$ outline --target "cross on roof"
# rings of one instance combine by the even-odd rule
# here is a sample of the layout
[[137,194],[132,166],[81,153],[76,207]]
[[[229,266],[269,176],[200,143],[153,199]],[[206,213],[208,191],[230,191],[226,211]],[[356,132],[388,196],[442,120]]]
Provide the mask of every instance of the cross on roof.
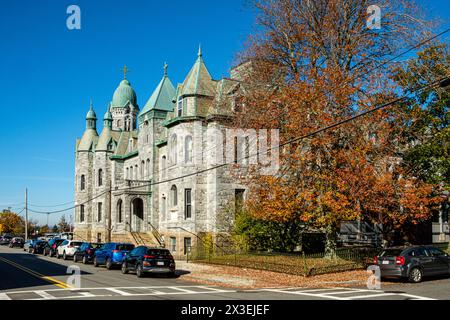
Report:
[[123,71],[124,75],[124,79],[127,79],[127,73],[130,72],[129,67],[128,69],[127,65],[123,65],[125,66],[121,69]]

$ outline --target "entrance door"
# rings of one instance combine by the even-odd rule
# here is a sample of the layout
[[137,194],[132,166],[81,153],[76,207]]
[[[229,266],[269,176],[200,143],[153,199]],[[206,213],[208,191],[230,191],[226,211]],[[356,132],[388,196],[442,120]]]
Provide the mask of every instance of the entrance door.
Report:
[[132,205],[132,223],[133,229],[132,231],[138,232],[142,232],[144,228],[144,209],[143,200],[139,198],[137,198],[133,200]]

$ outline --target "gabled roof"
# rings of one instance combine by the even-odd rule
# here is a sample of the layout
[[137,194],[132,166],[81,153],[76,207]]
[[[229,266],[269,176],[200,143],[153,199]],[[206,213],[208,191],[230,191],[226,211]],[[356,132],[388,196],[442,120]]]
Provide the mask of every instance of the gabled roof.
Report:
[[77,151],[94,151],[94,149],[98,141],[98,135],[96,130],[94,129],[86,129],[78,145]]
[[168,77],[165,70],[164,75],[157,87],[154,91],[139,115],[143,115],[152,110],[159,110],[171,112],[174,108],[173,98],[176,92],[174,87],[172,83]]
[[183,83],[180,95],[194,95],[215,96],[215,83],[206,67],[202,57],[201,49],[199,49],[198,57],[195,63],[191,69]]
[[104,127],[99,137],[98,142],[96,147],[96,151],[111,151],[109,150],[108,149],[108,145],[111,141],[112,140],[117,144],[120,137],[120,132],[118,131],[114,131],[110,128],[108,127]]

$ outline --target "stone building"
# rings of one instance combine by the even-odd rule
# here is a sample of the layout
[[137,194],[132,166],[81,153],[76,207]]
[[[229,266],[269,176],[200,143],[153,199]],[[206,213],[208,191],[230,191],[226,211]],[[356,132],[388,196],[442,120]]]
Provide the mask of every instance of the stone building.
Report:
[[[240,183],[235,170],[242,170],[231,166],[224,166],[211,169],[213,164],[224,157],[224,131],[235,107],[241,90],[240,71],[234,68],[231,73],[233,78],[212,79],[199,50],[198,57],[183,83],[174,87],[167,74],[167,65],[165,65],[163,77],[145,104],[140,108],[135,91],[125,76],[116,89],[103,117],[103,127],[99,135],[96,127],[97,117],[92,104],[86,118],[86,129],[81,139],[76,141],[75,192],[76,209],[74,237],[89,241],[126,241],[138,244],[161,245],[170,249],[178,258],[186,253],[186,248],[197,243],[205,235],[218,238],[229,230],[234,218],[234,211],[244,198],[246,187]],[[241,147],[234,146],[236,155],[243,151]]]

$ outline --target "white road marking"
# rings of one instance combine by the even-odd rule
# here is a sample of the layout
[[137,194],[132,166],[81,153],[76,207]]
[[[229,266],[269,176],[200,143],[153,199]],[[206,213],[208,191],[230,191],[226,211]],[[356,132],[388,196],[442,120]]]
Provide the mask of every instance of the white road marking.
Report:
[[185,292],[190,294],[194,293],[194,294],[198,292],[196,291],[194,291],[182,288],[183,287],[178,287],[171,286],[167,287],[167,288],[180,291]]
[[[385,292],[381,290],[358,289],[354,288],[322,288],[320,289],[316,289],[295,291],[291,291],[283,289],[263,289],[263,291],[275,292],[280,293],[296,295],[308,296],[312,298],[319,298],[339,300],[368,299],[377,298],[375,297],[400,296],[409,297],[418,300],[435,300],[431,298],[401,293]],[[343,297],[338,295],[342,294],[360,294],[358,295],[349,296]],[[362,292],[370,293],[372,294],[361,294]],[[333,290],[340,290],[342,291],[331,291]],[[329,291],[331,292],[322,292],[324,291]]]
[[37,290],[39,291],[34,291],[34,293],[40,296],[45,299],[54,299],[56,298],[45,291],[41,290]]
[[113,288],[104,288],[107,290],[118,294],[122,296],[129,296],[133,294],[126,292],[119,289]]
[[13,300],[5,293],[0,293],[0,300]]

